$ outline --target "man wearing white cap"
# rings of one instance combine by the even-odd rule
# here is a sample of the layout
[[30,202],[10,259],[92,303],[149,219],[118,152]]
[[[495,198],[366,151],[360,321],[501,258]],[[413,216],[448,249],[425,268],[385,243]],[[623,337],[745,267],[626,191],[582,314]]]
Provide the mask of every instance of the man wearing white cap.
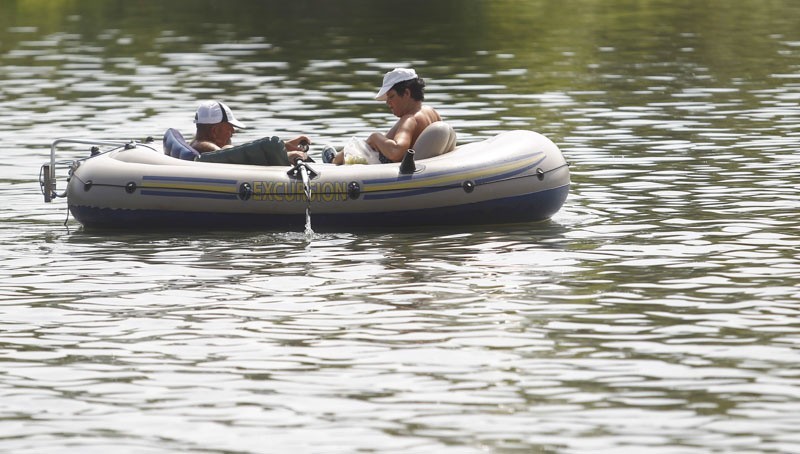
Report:
[[[199,104],[195,115],[196,135],[190,146],[200,153],[203,161],[210,161],[211,156],[203,156],[203,154],[233,147],[231,140],[236,128],[245,130],[246,126],[235,118],[230,108],[224,103],[217,101],[204,101]],[[307,156],[301,142],[311,143],[307,136],[298,136],[297,138],[283,142],[288,160],[293,163],[297,158],[305,160]]]
[[[407,150],[412,147],[423,130],[432,123],[441,119],[438,113],[431,107],[423,105],[425,81],[418,76],[414,69],[406,68],[396,68],[384,75],[382,86],[375,98],[386,102],[393,114],[399,118],[392,128],[386,134],[378,133],[372,133],[366,141],[371,148],[379,152],[379,158],[382,163],[397,162],[401,161]],[[344,153],[340,152],[332,159],[333,163],[344,164]]]

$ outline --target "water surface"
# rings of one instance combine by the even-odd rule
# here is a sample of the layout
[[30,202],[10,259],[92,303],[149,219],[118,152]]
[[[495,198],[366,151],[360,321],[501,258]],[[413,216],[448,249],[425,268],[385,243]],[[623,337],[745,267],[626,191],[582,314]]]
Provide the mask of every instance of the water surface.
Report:
[[[406,24],[402,7],[363,0],[272,2],[157,2],[0,0],[0,334],[0,450],[17,453],[76,452],[361,452],[402,453],[541,452],[800,453],[800,373],[800,268],[797,212],[800,205],[800,5],[788,0],[723,2],[613,0],[405,2],[414,26]],[[67,215],[64,200],[43,204],[37,174],[55,138],[142,139],[174,126],[190,136],[197,99],[223,98],[251,128],[233,137],[242,142],[267,135],[309,134],[317,145],[388,128],[394,118],[373,98],[383,73],[399,65],[413,66],[428,81],[427,99],[456,129],[462,144],[512,129],[533,129],[555,140],[571,163],[573,186],[564,208],[550,221],[536,224],[388,232],[303,233],[258,231],[113,233],[85,231]],[[88,153],[80,148],[64,151],[66,160]]]

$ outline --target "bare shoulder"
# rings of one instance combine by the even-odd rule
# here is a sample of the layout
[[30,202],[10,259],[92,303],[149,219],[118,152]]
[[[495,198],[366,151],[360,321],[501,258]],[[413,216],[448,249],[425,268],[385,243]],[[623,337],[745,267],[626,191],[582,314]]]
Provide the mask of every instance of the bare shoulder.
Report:
[[419,113],[423,115],[423,117],[426,121],[426,125],[432,123],[436,121],[441,121],[441,118],[437,111],[433,108],[428,106],[423,106]]

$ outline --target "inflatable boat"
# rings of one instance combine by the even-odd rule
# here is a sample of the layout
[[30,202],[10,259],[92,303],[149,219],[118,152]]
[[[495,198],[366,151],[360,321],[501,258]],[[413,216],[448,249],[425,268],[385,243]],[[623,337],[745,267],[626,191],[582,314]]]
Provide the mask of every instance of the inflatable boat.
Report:
[[[375,165],[341,165],[301,161],[287,165],[260,165],[256,162],[231,163],[236,161],[209,162],[200,158],[176,130],[167,130],[161,145],[151,140],[122,142],[61,139],[52,143],[50,161],[42,166],[40,182],[46,202],[66,196],[69,212],[86,228],[144,229],[148,228],[215,229],[225,228],[268,229],[304,229],[309,214],[315,231],[348,231],[360,229],[385,229],[430,226],[524,223],[549,219],[560,209],[568,195],[570,180],[568,165],[558,147],[550,140],[536,132],[521,130],[503,132],[489,139],[455,146],[455,135],[449,125],[430,125],[401,162]],[[93,146],[91,156],[71,161],[56,161],[56,149],[67,144],[77,144]],[[57,173],[66,173],[66,187],[62,193],[57,192]],[[267,142],[284,144],[274,138]]]

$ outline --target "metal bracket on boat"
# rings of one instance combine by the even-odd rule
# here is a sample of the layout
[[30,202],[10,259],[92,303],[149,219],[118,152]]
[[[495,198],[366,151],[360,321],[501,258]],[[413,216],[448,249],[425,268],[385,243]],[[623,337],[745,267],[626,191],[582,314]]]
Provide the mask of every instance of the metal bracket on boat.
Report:
[[303,187],[308,203],[311,204],[311,188],[309,182],[313,179],[318,176],[318,173],[305,162],[298,158],[294,165],[286,174],[291,178],[302,180]]
[[48,203],[58,196],[56,192],[55,176],[54,171],[50,164],[43,164],[40,169],[39,181],[41,190],[44,197],[44,201]]
[[89,159],[100,154],[99,146],[108,146],[119,147],[126,146],[126,142],[76,139],[57,139],[51,143],[50,156],[49,162],[41,166],[39,178],[40,188],[44,197],[44,201],[48,203],[57,198],[62,198],[67,196],[66,188],[62,193],[58,193],[56,188],[57,184],[56,170],[57,166],[69,165],[69,168],[67,181],[68,183],[76,168],[80,165],[81,160],[67,161],[56,161],[56,150],[59,145],[64,144],[69,144],[92,145],[90,152],[90,157],[85,159]]
[[309,180],[316,178],[318,176],[318,172],[316,171],[305,162],[299,159],[298,158],[293,167],[286,173],[290,178],[302,180],[302,170],[300,169],[304,169],[307,173]]

